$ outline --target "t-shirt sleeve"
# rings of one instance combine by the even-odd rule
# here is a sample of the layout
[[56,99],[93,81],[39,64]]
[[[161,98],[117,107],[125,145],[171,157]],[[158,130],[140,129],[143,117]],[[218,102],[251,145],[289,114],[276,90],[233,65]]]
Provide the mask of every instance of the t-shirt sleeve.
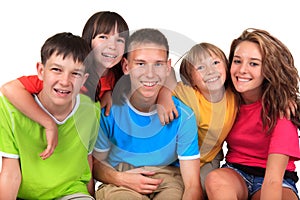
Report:
[[12,118],[13,112],[10,108],[9,103],[3,95],[1,93],[0,98],[0,122],[1,120],[0,127],[0,154],[4,154],[2,156],[13,158],[18,158],[18,154],[19,154],[18,150],[16,146],[16,141],[13,132],[13,128],[12,124],[13,124]]
[[295,160],[299,160],[300,158],[299,140],[298,135],[297,128],[291,121],[284,118],[285,119],[278,119],[277,123],[272,134],[272,137],[269,148],[269,153],[275,153],[284,154],[294,158]]
[[181,160],[191,160],[196,159],[200,157],[199,151],[198,140],[197,128],[195,116],[193,112],[188,108],[184,105],[181,104],[181,108],[182,121],[179,130],[177,145],[178,145],[177,151],[178,157]]
[[32,75],[30,76],[23,76],[18,78],[18,80],[22,83],[25,88],[29,93],[34,94],[39,93],[43,88],[43,81],[40,80],[37,75]]
[[96,142],[94,149],[95,151],[100,152],[104,152],[109,151],[110,147],[110,141],[108,137],[111,130],[109,125],[112,119],[111,118],[111,113],[109,116],[105,116],[104,113],[104,107],[101,112],[100,122],[100,126]]

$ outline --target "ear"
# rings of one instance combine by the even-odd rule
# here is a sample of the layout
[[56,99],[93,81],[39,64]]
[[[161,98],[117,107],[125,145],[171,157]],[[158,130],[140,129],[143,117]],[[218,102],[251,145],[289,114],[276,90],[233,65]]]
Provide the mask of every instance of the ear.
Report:
[[39,61],[36,65],[37,73],[39,79],[42,80],[43,80],[44,72],[45,68],[44,70],[44,65],[40,62]]
[[83,86],[89,76],[89,73],[85,73],[83,77],[83,81],[81,87]]
[[129,73],[128,60],[126,58],[122,58],[121,65],[122,63],[122,69],[125,75],[128,75]]
[[171,60],[170,58],[167,62],[167,76],[169,76],[171,72],[172,67],[171,64]]

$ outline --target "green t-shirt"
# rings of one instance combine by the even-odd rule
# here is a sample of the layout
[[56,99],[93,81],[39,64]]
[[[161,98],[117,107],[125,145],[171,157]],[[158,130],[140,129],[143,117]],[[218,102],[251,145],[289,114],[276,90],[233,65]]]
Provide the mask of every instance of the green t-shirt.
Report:
[[4,157],[15,158],[20,160],[22,179],[18,195],[19,198],[26,199],[52,199],[75,193],[81,193],[88,194],[87,188],[87,184],[91,177],[91,174],[87,158],[90,151],[92,151],[98,133],[100,114],[100,104],[92,102],[87,96],[82,95],[78,95],[74,108],[68,119],[58,125],[58,144],[52,156],[43,161],[38,155],[45,149],[47,144],[46,139],[45,130],[42,126],[28,118],[19,111],[1,94],[0,99],[0,151]]

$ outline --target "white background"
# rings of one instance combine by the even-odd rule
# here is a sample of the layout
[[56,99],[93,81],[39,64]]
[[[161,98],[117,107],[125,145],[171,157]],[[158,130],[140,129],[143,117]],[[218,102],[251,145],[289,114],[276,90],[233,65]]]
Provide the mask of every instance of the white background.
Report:
[[[40,58],[40,50],[41,46],[47,38],[57,33],[66,31],[71,32],[77,35],[81,35],[84,24],[93,13],[106,10],[118,12],[127,22],[131,30],[147,27],[160,28],[175,31],[197,42],[209,42],[218,46],[228,55],[231,42],[233,39],[240,35],[243,30],[249,27],[265,29],[285,43],[292,53],[294,57],[296,66],[300,66],[300,30],[299,25],[300,13],[297,1],[290,0],[280,1],[276,0],[272,1],[254,0],[249,1],[231,0],[186,0],[182,1],[152,0],[145,1],[123,0],[86,0],[82,1],[72,0],[29,0],[25,1],[21,0],[11,0],[9,1],[1,1],[0,6],[0,23],[1,27],[0,44],[0,53],[1,57],[0,68],[0,85],[10,80],[23,75],[35,74],[35,64]],[[299,162],[296,163],[299,170],[300,166]],[[298,181],[298,187],[300,190],[300,185]]]

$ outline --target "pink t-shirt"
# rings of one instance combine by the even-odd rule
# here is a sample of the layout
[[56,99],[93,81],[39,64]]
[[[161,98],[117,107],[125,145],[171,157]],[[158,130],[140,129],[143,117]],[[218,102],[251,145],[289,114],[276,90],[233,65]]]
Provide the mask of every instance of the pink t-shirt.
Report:
[[290,158],[286,169],[290,171],[295,171],[295,166],[294,161],[299,160],[300,158],[299,141],[297,127],[290,121],[286,119],[278,119],[277,124],[271,134],[267,135],[263,128],[261,117],[260,112],[261,114],[262,107],[261,100],[248,105],[242,105],[236,121],[232,129],[226,139],[228,146],[228,152],[226,156],[226,161],[229,162],[250,166],[266,168],[266,165],[268,154],[275,153],[288,155]]

